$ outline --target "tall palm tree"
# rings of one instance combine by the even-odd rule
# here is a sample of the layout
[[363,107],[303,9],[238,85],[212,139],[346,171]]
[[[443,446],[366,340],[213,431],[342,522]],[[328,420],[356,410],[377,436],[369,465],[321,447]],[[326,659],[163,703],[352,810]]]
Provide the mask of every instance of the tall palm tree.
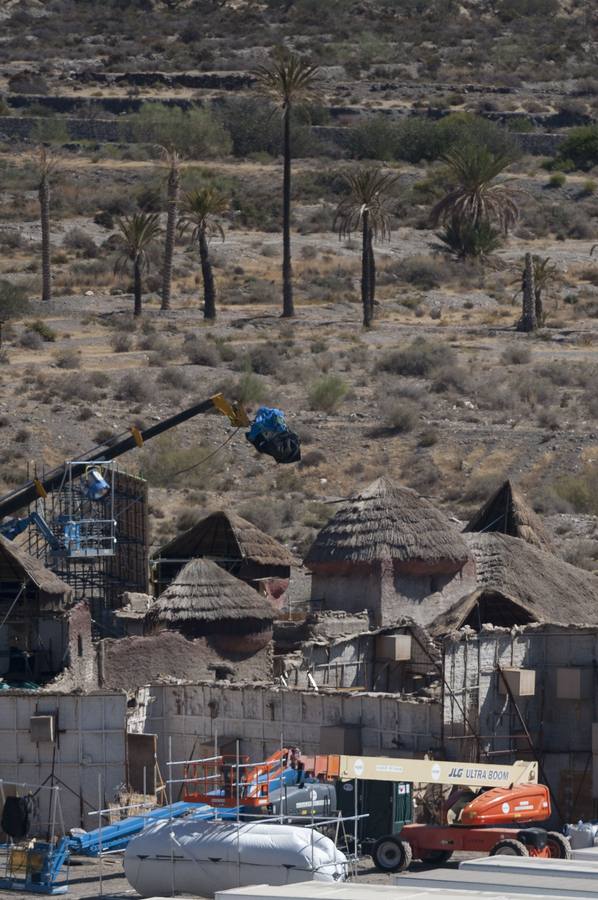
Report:
[[397,174],[383,172],[381,168],[364,168],[344,176],[349,191],[346,197],[338,205],[333,225],[340,237],[349,236],[353,232],[361,228],[362,240],[362,261],[361,294],[363,310],[363,325],[370,328],[373,319],[374,309],[376,270],[373,243],[376,239],[384,240],[390,238],[391,226],[388,194],[397,181]]
[[221,216],[229,209],[229,199],[215,187],[209,186],[191,191],[184,196],[182,207],[182,216],[179,222],[179,230],[182,235],[191,227],[191,240],[198,245],[200,257],[204,290],[204,318],[210,320],[216,319],[216,297],[212,266],[209,255],[209,239],[214,236],[220,236],[224,242],[225,237],[224,230],[216,217]]
[[132,263],[134,279],[134,316],[140,316],[142,311],[142,273],[149,268],[148,248],[160,237],[161,230],[158,213],[147,213],[142,212],[116,220],[119,232],[121,252],[115,263],[115,271],[123,271]]
[[50,175],[55,169],[57,164],[45,147],[41,145],[36,156],[36,163],[39,175],[38,194],[40,209],[41,240],[42,248],[42,301],[50,301],[52,297],[51,268],[50,233]]
[[172,274],[178,202],[180,187],[180,158],[176,150],[161,147],[163,161],[168,166],[167,187],[167,217],[165,238],[161,306],[162,310],[170,310]]
[[282,109],[283,143],[283,255],[282,273],[283,289],[283,317],[294,317],[290,228],[291,224],[291,170],[292,148],[291,119],[293,107],[297,104],[313,102],[320,96],[317,81],[320,72],[319,67],[310,65],[297,55],[285,50],[278,50],[269,63],[256,69],[255,74],[258,89],[273,100]]
[[517,220],[519,211],[515,198],[516,191],[509,185],[495,180],[514,160],[509,153],[496,153],[483,145],[467,142],[447,153],[444,159],[447,164],[449,176],[455,186],[432,208],[431,217],[433,226],[444,224],[447,228],[445,241],[458,245],[461,236],[461,246],[454,247],[463,256],[473,253],[483,253],[484,243],[491,249],[496,245],[496,225],[505,236]]

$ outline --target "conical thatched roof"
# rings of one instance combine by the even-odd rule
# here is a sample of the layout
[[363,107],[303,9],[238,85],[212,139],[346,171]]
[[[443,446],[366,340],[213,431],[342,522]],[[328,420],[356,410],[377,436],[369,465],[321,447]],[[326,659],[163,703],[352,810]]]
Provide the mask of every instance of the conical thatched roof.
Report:
[[70,599],[72,591],[70,587],[58,577],[39,560],[33,557],[25,551],[17,547],[14,542],[0,536],[0,580],[8,580],[21,581],[25,579],[30,581],[42,592],[60,600]]
[[151,623],[161,623],[173,626],[187,622],[196,621],[208,623],[246,620],[272,622],[275,610],[259,593],[242,581],[231,575],[212,561],[205,559],[193,559],[183,567],[175,579],[156,601],[147,616]]
[[387,477],[380,477],[339,510],[318,534],[305,559],[307,566],[336,563],[356,564],[387,560],[433,564],[443,561],[448,561],[458,567],[468,560],[467,546],[459,532],[440,511],[414,491],[396,484]]
[[283,567],[298,565],[298,561],[292,555],[283,545],[248,521],[235,513],[223,511],[216,511],[202,519],[189,529],[175,538],[159,550],[154,556],[173,559],[187,559],[202,556],[228,561],[233,560],[249,560],[262,566]]
[[506,480],[474,516],[463,531],[468,532],[498,532],[520,538],[537,547],[553,552],[555,548],[540,518],[530,507],[519,490],[514,486],[510,480]]
[[457,630],[466,623],[478,628],[485,622],[505,626],[530,622],[542,622],[572,624],[598,624],[598,578],[590,573],[566,563],[558,557],[532,546],[521,539],[494,533],[465,535],[475,561],[477,584],[476,590],[465,596],[433,622],[432,629],[433,634],[444,634]]

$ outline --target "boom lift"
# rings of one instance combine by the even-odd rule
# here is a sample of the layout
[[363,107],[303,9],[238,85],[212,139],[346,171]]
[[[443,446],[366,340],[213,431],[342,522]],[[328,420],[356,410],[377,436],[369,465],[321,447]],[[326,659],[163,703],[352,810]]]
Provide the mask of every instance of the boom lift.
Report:
[[[221,756],[191,764],[186,770],[184,800],[217,806],[223,815],[281,815],[285,821],[297,822],[306,816],[329,817],[339,812],[352,817],[356,809],[368,815],[358,818],[357,837],[363,851],[371,854],[378,869],[388,872],[405,870],[414,858],[430,863],[443,863],[457,850],[542,857],[570,858],[570,847],[564,835],[528,825],[550,818],[551,812],[549,790],[537,783],[538,763],[516,762],[512,766],[378,757],[358,757],[342,755],[302,756],[288,749],[280,749],[260,766]],[[453,810],[453,824],[429,825],[413,823],[413,783],[449,784],[467,789],[466,800],[458,810]],[[335,797],[330,792],[330,782],[335,784]]]
[[[528,826],[532,823],[548,820],[551,815],[550,795],[546,786],[537,783],[538,768],[535,762],[516,762],[510,766],[426,760],[341,756],[340,777],[371,781],[450,784],[468,789],[469,795],[458,812],[454,812],[452,824],[433,825],[412,823],[410,816],[397,824],[391,833],[379,835],[371,849],[375,865],[383,871],[394,872],[406,870],[413,858],[429,863],[443,863],[456,851],[471,851],[493,855],[504,854],[550,858],[571,858],[571,846],[561,833]],[[472,789],[480,789],[477,797]]]
[[[0,888],[51,894],[66,892],[67,884],[58,880],[63,866],[72,855],[98,857],[104,852],[125,849],[130,839],[155,820],[185,817],[200,820],[253,820],[257,817],[280,816],[280,822],[314,824],[335,822],[339,813],[352,818],[355,825],[347,831],[355,833],[361,850],[371,854],[378,869],[388,872],[405,870],[414,857],[430,863],[444,863],[454,850],[568,858],[572,850],[563,835],[537,828],[520,828],[525,822],[543,820],[551,814],[548,790],[537,782],[537,763],[518,762],[505,766],[424,760],[336,755],[301,756],[296,749],[281,748],[263,763],[249,763],[245,758],[220,755],[186,764],[182,801],[87,832],[75,830],[55,843],[35,841],[27,847],[8,847],[6,876],[0,879]],[[474,788],[491,788],[464,806],[459,825],[443,826],[412,824],[412,782],[464,785]]]

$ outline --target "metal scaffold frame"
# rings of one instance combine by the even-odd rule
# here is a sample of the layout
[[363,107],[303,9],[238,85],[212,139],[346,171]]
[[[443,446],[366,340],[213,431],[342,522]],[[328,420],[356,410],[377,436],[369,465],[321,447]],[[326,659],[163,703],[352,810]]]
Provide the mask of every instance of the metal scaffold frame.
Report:
[[85,600],[89,604],[94,622],[101,632],[105,631],[110,611],[119,606],[118,598],[126,591],[146,592],[148,588],[148,556],[149,528],[147,502],[147,481],[117,468],[113,462],[95,461],[94,466],[101,466],[110,487],[109,495],[99,501],[91,501],[82,495],[79,475],[73,475],[71,465],[67,464],[62,486],[43,497],[38,497],[27,509],[28,516],[35,512],[48,523],[53,535],[60,528],[83,524],[86,530],[81,546],[70,552],[56,552],[42,531],[34,525],[29,526],[18,542],[28,553],[42,562],[72,588],[75,599]]

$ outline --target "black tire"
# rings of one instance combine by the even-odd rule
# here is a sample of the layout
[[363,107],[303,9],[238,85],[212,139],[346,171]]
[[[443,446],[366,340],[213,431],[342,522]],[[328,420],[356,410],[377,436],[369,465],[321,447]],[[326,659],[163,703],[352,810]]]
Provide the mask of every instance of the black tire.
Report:
[[491,856],[500,855],[509,855],[523,857],[530,856],[527,847],[520,841],[512,839],[505,839],[496,843],[492,848],[489,855]]
[[435,865],[441,865],[447,862],[453,855],[453,850],[431,850],[422,858],[422,862]]
[[569,841],[565,836],[558,832],[551,831],[547,833],[547,846],[550,848],[551,858],[565,859],[568,860],[572,859],[572,849]]
[[398,872],[406,870],[411,863],[413,856],[411,847],[409,843],[402,841],[396,836],[389,835],[381,838],[376,842],[372,850],[372,857],[375,865],[378,870],[384,872]]

